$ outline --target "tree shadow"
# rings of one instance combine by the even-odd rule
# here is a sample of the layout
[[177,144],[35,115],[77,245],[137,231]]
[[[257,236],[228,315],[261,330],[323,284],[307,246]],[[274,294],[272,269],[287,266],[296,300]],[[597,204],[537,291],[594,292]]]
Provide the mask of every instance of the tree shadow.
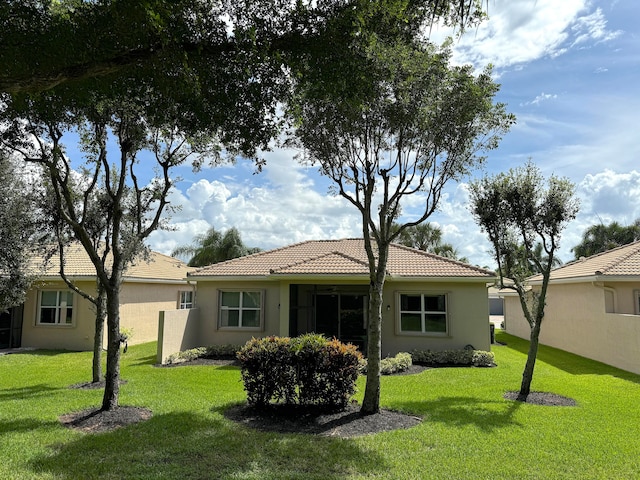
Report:
[[59,422],[54,421],[48,422],[36,419],[28,418],[23,418],[10,421],[0,421],[0,436],[6,433],[12,433],[29,432],[46,427],[52,427],[59,426]]
[[[640,383],[640,375],[625,371],[609,365],[559,349],[545,345],[540,344],[537,355],[537,360],[543,362],[572,375],[605,375],[614,377],[635,383]],[[502,344],[497,348],[508,348],[519,352],[527,356],[530,341],[502,332],[496,335],[496,339]]]
[[490,432],[499,429],[522,425],[513,418],[515,413],[522,407],[523,403],[515,401],[501,401],[485,400],[474,397],[459,397],[441,397],[435,400],[423,401],[410,401],[399,403],[398,406],[403,410],[414,412],[424,415],[426,423],[437,422],[457,427],[473,425],[484,431]]
[[106,477],[113,478],[265,478],[343,478],[355,472],[366,474],[386,469],[383,459],[375,453],[359,447],[357,443],[349,440],[304,435],[263,433],[239,426],[217,414],[197,414],[189,412],[176,412],[156,416],[147,421],[106,433],[82,435],[79,439],[56,446],[54,451],[32,460],[30,465],[34,472],[45,472],[57,478],[65,479]]
[[37,385],[32,385],[23,387],[4,389],[0,390],[0,402],[16,400],[24,400],[36,397],[48,396],[53,392],[62,390],[59,388],[53,387],[43,384],[39,384]]

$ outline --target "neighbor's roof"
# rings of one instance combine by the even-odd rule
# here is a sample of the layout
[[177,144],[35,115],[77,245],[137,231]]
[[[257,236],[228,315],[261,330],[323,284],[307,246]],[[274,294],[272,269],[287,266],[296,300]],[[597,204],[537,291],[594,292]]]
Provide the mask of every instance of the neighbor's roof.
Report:
[[[592,280],[596,277],[600,278],[605,277],[610,279],[614,278],[618,280],[636,280],[640,275],[640,242],[636,242],[631,244],[626,245],[601,253],[585,258],[570,262],[552,271],[550,278],[552,281],[557,280],[572,280],[579,279]],[[531,279],[532,282],[541,281],[542,277],[539,274]]]
[[[129,280],[169,281],[184,280],[189,272],[196,269],[189,267],[181,260],[151,251],[147,259],[141,258],[137,260],[125,270],[124,279]],[[74,244],[66,247],[65,252],[65,274],[71,278],[87,277],[95,278],[95,269],[87,253],[80,244]],[[57,252],[43,263],[43,258],[33,258],[33,266],[37,272],[38,277],[45,278],[60,277],[60,260]]]
[[[308,241],[273,250],[258,253],[205,267],[189,274],[190,277],[264,277],[287,276],[368,276],[369,272],[367,257],[363,239]],[[494,273],[474,266],[404,246],[392,244],[389,250],[389,258],[387,268],[388,275],[392,277],[421,278],[480,278],[485,280],[494,278]]]

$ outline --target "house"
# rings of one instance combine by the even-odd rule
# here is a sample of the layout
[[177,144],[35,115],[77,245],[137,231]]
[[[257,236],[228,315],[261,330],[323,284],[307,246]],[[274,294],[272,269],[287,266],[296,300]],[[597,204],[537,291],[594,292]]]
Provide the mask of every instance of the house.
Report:
[[[640,241],[586,258],[574,261],[552,271],[546,298],[545,316],[543,320],[540,337],[541,343],[586,357],[629,371],[640,374]],[[529,339],[529,326],[525,319],[517,296],[505,295],[505,325],[507,333]],[[530,278],[532,288],[541,288],[541,275]]]
[[[36,280],[27,294],[24,304],[4,313],[0,321],[0,348],[25,347],[77,350],[92,350],[95,330],[95,312],[93,304],[78,294],[71,291],[61,278],[59,272],[59,257],[55,255],[45,263]],[[132,335],[128,343],[133,344],[157,340],[159,312],[166,309],[188,308],[192,306],[194,291],[186,280],[187,273],[193,269],[179,260],[152,251],[147,259],[140,259],[125,271],[120,296],[120,320],[121,330],[130,330]],[[95,269],[84,249],[77,244],[66,250],[65,273],[81,290],[95,294],[96,284]],[[42,260],[34,259],[33,264],[42,264]]]
[[[212,265],[190,273],[187,278],[197,286],[197,308],[189,312],[163,312],[160,322],[158,360],[162,363],[171,353],[199,346],[234,344],[241,345],[251,338],[271,335],[294,336],[309,332],[321,333],[356,345],[366,352],[367,337],[366,322],[368,303],[369,271],[363,239],[339,240],[309,241]],[[487,283],[495,279],[494,273],[463,263],[399,245],[393,244],[390,248],[383,298],[382,355],[394,355],[400,351],[461,349],[468,345],[483,350],[490,350]]]

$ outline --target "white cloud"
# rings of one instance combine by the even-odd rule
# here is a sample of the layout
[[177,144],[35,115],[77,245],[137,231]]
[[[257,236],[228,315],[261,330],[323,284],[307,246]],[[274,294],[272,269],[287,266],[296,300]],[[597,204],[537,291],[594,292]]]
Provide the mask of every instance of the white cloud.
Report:
[[[496,0],[488,5],[489,18],[476,29],[469,30],[458,40],[454,41],[454,59],[456,63],[466,64],[470,63],[479,68],[492,63],[497,70],[509,67],[518,67],[525,63],[545,57],[556,57],[575,47],[583,48],[589,46],[590,42],[596,43],[608,41],[619,36],[622,32],[608,30],[606,19],[600,8],[592,10],[592,2],[588,0],[564,0],[560,3],[556,0]],[[448,35],[452,34],[452,30],[441,28],[432,30],[431,39],[439,43]]]

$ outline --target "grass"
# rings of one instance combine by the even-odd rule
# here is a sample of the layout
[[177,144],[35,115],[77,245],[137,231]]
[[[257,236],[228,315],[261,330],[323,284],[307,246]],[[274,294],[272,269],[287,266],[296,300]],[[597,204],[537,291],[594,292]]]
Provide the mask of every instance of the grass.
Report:
[[503,392],[518,389],[528,344],[501,332],[496,337],[509,345],[494,347],[498,368],[448,368],[428,370],[418,375],[382,377],[382,406],[424,416],[424,422],[416,428],[350,439],[264,433],[236,426],[222,415],[225,408],[245,399],[237,367],[191,366],[172,368],[154,368],[155,344],[132,346],[122,359],[121,405],[143,406],[154,411],[152,420],[105,434],[84,434],[60,426],[59,415],[99,405],[102,392],[71,389],[67,386],[90,379],[91,354],[42,351],[0,356],[0,479],[134,478],[139,479],[328,479],[332,478],[431,479],[625,479],[640,478],[640,377],[566,352],[541,346],[532,389],[569,396],[578,402],[577,407],[544,407],[504,400]]

